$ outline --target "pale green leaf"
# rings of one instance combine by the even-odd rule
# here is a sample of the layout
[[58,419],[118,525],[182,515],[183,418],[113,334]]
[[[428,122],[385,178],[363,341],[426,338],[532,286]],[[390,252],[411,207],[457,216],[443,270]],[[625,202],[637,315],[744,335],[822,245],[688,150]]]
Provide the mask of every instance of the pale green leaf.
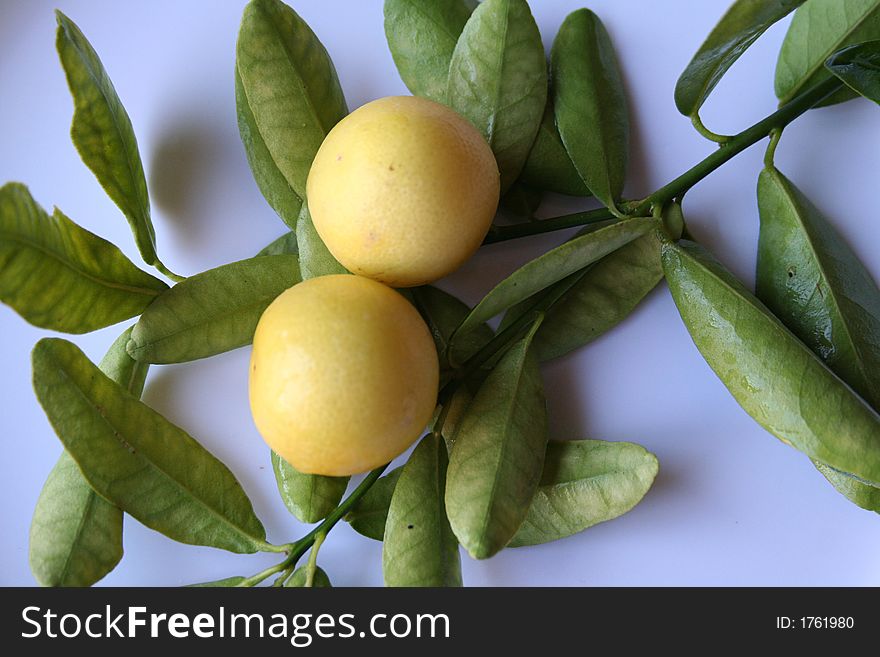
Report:
[[538,363],[530,347],[539,320],[527,335],[507,351],[481,386],[459,422],[455,431],[447,478],[445,501],[450,524],[458,540],[475,559],[489,558],[509,543],[526,517],[529,506],[540,481],[547,441],[547,420],[544,394]]
[[545,108],[547,93],[547,71],[545,53],[538,28],[525,0],[486,0],[479,5],[468,20],[457,43],[450,63],[446,102],[474,124],[488,141],[496,158],[501,176],[501,190],[506,190],[519,176],[537,134]]
[[403,468],[393,492],[385,526],[383,549],[383,573],[386,586],[399,587],[416,587],[461,586],[461,570],[458,543],[446,517],[444,498],[448,460],[444,440],[430,433],[418,445]]
[[273,255],[256,257],[214,268],[191,277],[161,295],[144,312],[135,326],[128,347],[130,355],[140,361],[154,363],[177,363],[213,356],[251,343],[258,322],[264,310],[280,294],[300,281],[298,259],[293,255]]
[[84,333],[114,324],[140,313],[168,287],[165,283],[135,267],[116,246],[75,224],[57,209],[51,217],[37,204],[22,184],[8,183],[0,189],[0,300],[9,305],[30,323],[42,328],[71,333]]
[[572,535],[599,523],[618,517],[632,509],[644,496],[650,488],[658,472],[658,463],[655,456],[640,446],[631,443],[590,440],[573,441],[552,441],[548,443],[541,482],[529,508],[528,515],[509,546],[515,547],[545,543]]
[[39,341],[33,352],[34,384],[37,396],[57,434],[94,490],[145,525],[183,543],[212,546],[234,552],[249,553],[266,548],[265,532],[241,486],[229,470],[190,436],[134,397],[94,366],[75,345],[62,339],[47,338]]

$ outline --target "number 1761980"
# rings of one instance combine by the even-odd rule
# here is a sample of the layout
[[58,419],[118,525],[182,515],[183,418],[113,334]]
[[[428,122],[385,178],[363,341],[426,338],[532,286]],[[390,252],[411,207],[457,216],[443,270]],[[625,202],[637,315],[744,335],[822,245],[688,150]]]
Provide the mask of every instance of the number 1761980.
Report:
[[776,619],[776,625],[777,629],[852,629],[854,626],[854,618],[847,616],[836,617],[808,616],[797,617],[779,616]]

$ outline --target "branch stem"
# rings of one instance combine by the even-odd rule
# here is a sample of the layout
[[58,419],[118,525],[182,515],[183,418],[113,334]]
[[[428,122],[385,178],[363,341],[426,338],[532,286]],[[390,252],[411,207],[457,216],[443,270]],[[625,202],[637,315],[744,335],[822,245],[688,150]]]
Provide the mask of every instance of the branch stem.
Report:
[[292,544],[288,556],[282,561],[252,576],[245,579],[236,586],[240,587],[252,587],[275,574],[294,567],[299,560],[317,540],[320,535],[322,540],[351,508],[370,488],[379,478],[389,464],[385,464],[371,471],[347,498],[342,502],[316,527],[302,538]]
[[[780,131],[802,114],[838,90],[843,84],[837,77],[831,77],[811,87],[760,121],[720,144],[719,148],[694,166],[641,201],[624,205],[629,216],[644,216],[656,205],[662,206],[673,200],[682,196],[696,184],[737,155],[774,132]],[[576,213],[528,223],[493,227],[483,244],[493,243],[614,219],[614,214],[605,207],[590,211]]]

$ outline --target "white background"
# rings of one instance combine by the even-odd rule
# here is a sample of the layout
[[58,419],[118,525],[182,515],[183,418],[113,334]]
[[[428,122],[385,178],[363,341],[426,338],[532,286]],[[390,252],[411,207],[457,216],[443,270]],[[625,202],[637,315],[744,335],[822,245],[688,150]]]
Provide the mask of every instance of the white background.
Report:
[[[805,457],[771,437],[742,412],[694,348],[663,285],[625,323],[584,350],[544,367],[553,439],[595,438],[638,441],[658,455],[662,467],[654,488],[631,514],[551,545],[507,551],[484,563],[462,556],[465,583],[475,585],[880,585],[880,518],[849,503],[826,483]],[[251,255],[285,229],[257,191],[237,133],[233,92],[234,47],[243,1],[1,1],[0,18],[0,181],[22,180],[46,209],[58,204],[71,218],[114,242],[139,263],[127,223],[80,160],[68,137],[72,104],[54,48],[54,5],[78,23],[100,54],[131,117],[147,172],[160,253],[171,269],[186,275]],[[615,43],[629,94],[634,129],[627,195],[644,196],[713,150],[675,110],[672,97],[676,78],[726,7],[727,1],[595,1],[591,6],[603,19]],[[306,532],[278,500],[266,448],[251,424],[246,393],[247,348],[204,361],[152,369],[144,400],[191,433],[232,468],[248,492],[273,541],[285,542]],[[875,202],[880,168],[880,109],[866,100],[811,112],[785,132],[776,163],[830,217],[875,274],[880,277],[880,223]],[[29,326],[6,306],[0,306],[0,514],[0,585],[33,585],[27,562],[27,532],[38,493],[61,449],[31,390],[29,351],[46,332]],[[296,0],[295,5],[332,53],[351,109],[384,95],[406,93],[385,44],[381,0]],[[757,227],[755,187],[764,148],[756,146],[719,170],[688,194],[685,207],[692,232],[749,284],[753,280]],[[277,559],[270,555],[241,556],[174,543],[126,517],[125,558],[104,585],[174,585],[255,572]],[[704,109],[704,121],[715,132],[736,132],[775,109],[771,75],[787,21],[771,29],[727,75]],[[565,239],[558,234],[489,247],[441,285],[472,303],[519,264]],[[381,585],[381,547],[342,524],[324,544],[320,562],[337,585]],[[532,2],[547,48],[566,13],[581,6],[577,1]],[[122,326],[73,339],[97,362]],[[557,198],[545,204],[545,216],[594,203],[565,204]]]

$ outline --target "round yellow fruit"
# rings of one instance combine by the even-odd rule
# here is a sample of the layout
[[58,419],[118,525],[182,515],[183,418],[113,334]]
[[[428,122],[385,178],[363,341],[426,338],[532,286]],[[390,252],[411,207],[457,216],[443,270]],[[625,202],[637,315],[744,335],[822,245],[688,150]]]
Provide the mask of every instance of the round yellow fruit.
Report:
[[401,454],[420,436],[434,411],[438,389],[439,371],[436,349],[430,331],[415,308],[395,290],[375,281],[354,275],[333,275],[310,279],[283,292],[264,312],[255,331],[250,367],[249,388],[251,409],[257,429],[272,449],[303,473],[343,476],[371,470]]
[[382,98],[364,105],[339,122],[328,134],[315,157],[307,181],[308,206],[316,230],[332,254],[347,270],[398,287],[416,286],[439,279],[458,268],[477,250],[489,229],[498,204],[500,180],[496,160],[485,139],[471,123],[446,106],[422,98],[403,96]]

